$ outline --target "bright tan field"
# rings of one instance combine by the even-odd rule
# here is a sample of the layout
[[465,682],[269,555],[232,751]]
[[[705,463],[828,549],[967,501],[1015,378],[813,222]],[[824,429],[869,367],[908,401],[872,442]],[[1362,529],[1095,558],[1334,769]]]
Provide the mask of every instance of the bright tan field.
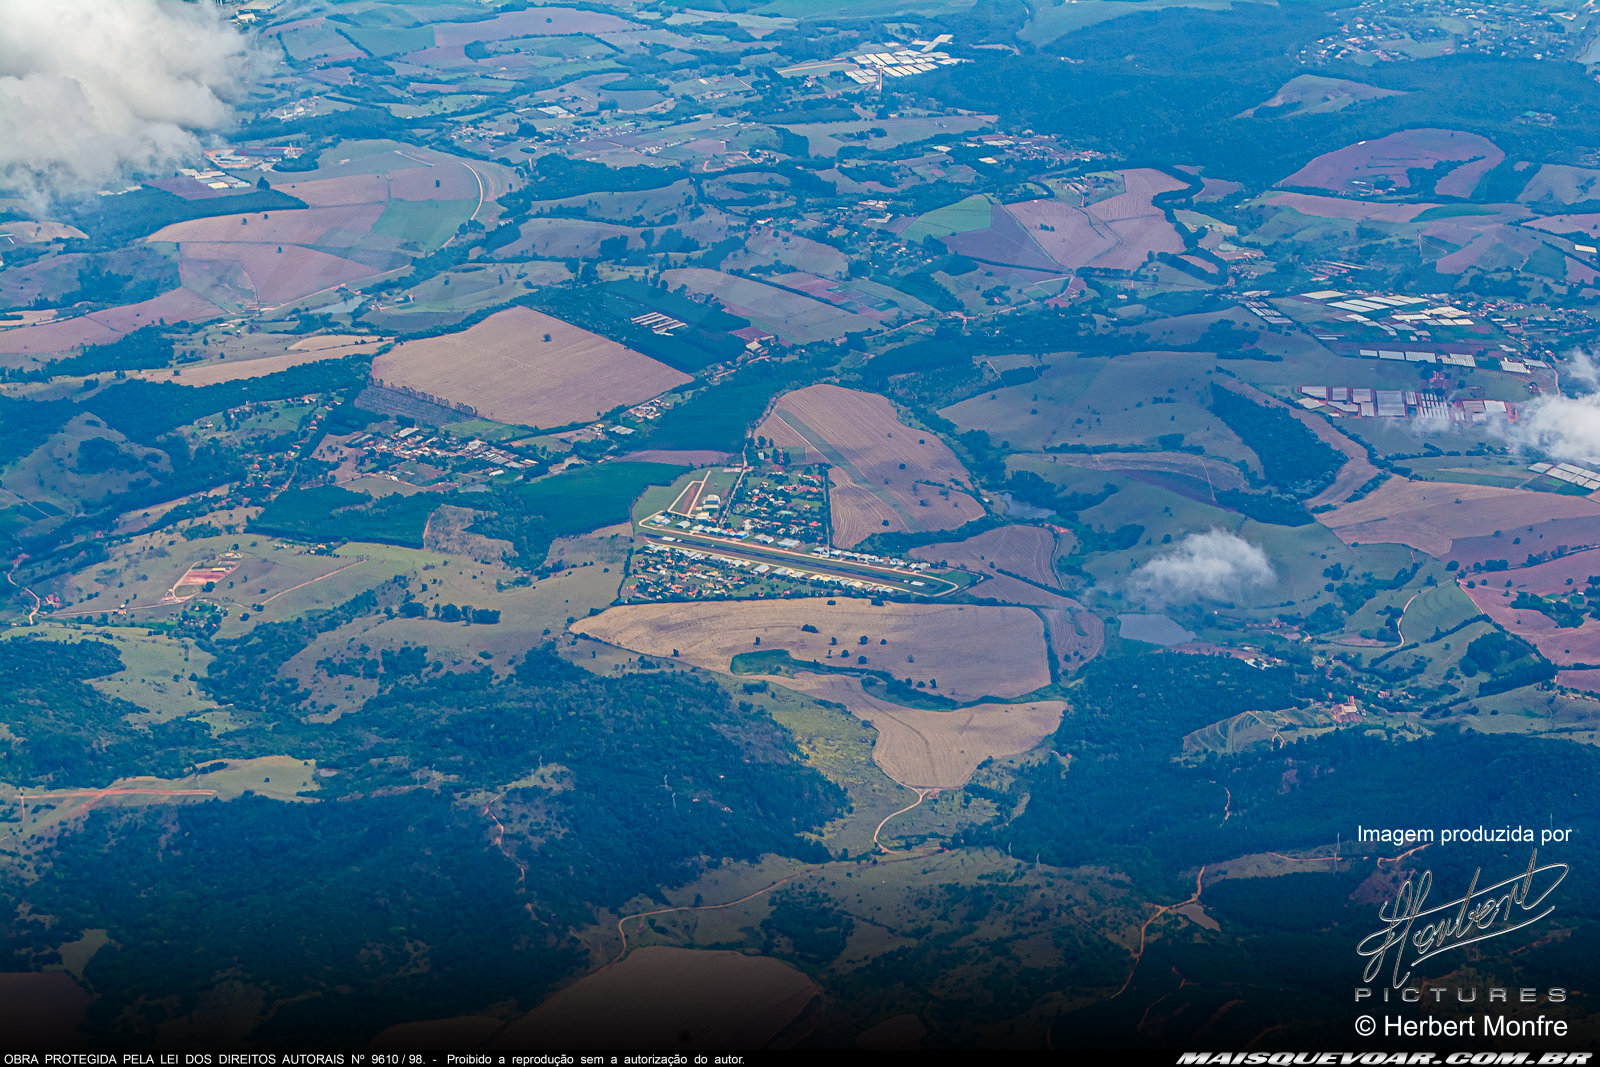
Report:
[[739,952],[646,946],[557,993],[497,1035],[490,1047],[521,1049],[541,1047],[638,1048],[759,1048],[777,1034],[820,992],[811,979],[791,965],[771,957],[751,956]]
[[[869,600],[838,598],[835,607],[821,599],[624,605],[572,624],[571,631],[653,656],[673,657],[710,670],[728,671],[733,655],[783,648],[796,660],[883,670],[897,678],[938,683],[938,693],[957,699],[1020,696],[1050,683],[1043,624],[1031,610],[1019,607],[906,604],[889,603],[875,608]],[[816,634],[801,629],[808,624],[817,628]]]
[[949,712],[910,708],[879,699],[864,691],[859,680],[845,676],[800,673],[782,684],[812,696],[843,703],[852,713],[875,728],[879,735],[873,750],[874,760],[891,779],[910,788],[956,789],[964,785],[983,761],[1028,752],[1058,728],[1067,703],[1058,700],[1013,704],[981,704]]
[[1489,536],[1495,531],[1558,519],[1600,517],[1600,502],[1588,498],[1489,486],[1448,483],[1412,482],[1391,479],[1363,499],[1316,517],[1346,543],[1392,542],[1405,544],[1440,558],[1448,553],[1454,539]]
[[815,385],[784,395],[757,432],[785,446],[801,447],[835,464],[831,502],[834,544],[847,548],[876,532],[918,532],[956,528],[985,515],[981,503],[957,486],[970,486],[970,476],[954,453],[936,435],[904,426],[887,398],[831,385]]
[[373,362],[373,376],[392,386],[406,385],[429,394],[475,407],[481,416],[503,422],[542,428],[594,420],[596,414],[621,404],[643,401],[690,380],[688,376],[619,344],[555,318],[524,308],[512,308],[497,314],[464,332],[401,344]]
[[[245,360],[212,362],[196,367],[180,368],[181,373],[175,379],[171,369],[159,369],[128,372],[128,376],[157,381],[174,381],[182,385],[196,387],[265,376],[305,364],[333,359],[362,352],[358,347],[334,353],[322,350],[291,351],[281,355]],[[367,346],[366,352],[376,351],[374,347]]]

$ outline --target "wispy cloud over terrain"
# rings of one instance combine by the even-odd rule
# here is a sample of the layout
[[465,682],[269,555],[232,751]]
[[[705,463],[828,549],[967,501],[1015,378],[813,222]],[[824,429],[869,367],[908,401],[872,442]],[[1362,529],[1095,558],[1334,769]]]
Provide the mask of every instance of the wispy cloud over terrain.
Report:
[[242,84],[247,64],[246,40],[221,19],[214,4],[123,0],[0,0],[0,172],[6,184],[34,198],[91,192],[127,172],[165,168],[175,161],[191,159],[200,147],[196,134],[228,124],[232,114],[227,98]]
[[1213,529],[1207,532],[1190,534],[1168,552],[1151,559],[1132,573],[1130,581],[1135,594],[1151,602],[1179,602],[1202,598],[1226,601],[1249,589],[1273,583],[1277,579],[1268,557],[1262,549],[1239,536],[1222,530]]

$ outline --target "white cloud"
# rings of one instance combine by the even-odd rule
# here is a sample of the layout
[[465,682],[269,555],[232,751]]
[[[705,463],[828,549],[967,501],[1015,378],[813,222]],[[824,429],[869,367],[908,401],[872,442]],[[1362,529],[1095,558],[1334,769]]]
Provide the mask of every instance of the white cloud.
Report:
[[[1600,391],[1579,397],[1546,394],[1520,405],[1518,422],[1504,424],[1501,431],[1513,448],[1519,451],[1536,450],[1560,460],[1592,463],[1600,463]],[[1586,382],[1592,389],[1598,384],[1596,367],[1587,355],[1581,351],[1574,354],[1572,365],[1567,370],[1568,376]]]
[[1276,575],[1265,552],[1240,536],[1213,528],[1209,532],[1189,534],[1169,551],[1150,560],[1131,573],[1130,582],[1136,594],[1149,601],[1176,602],[1197,599],[1229,600],[1248,589],[1271,584],[1276,581]]
[[222,21],[214,4],[147,0],[0,0],[0,171],[6,182],[36,199],[91,192],[129,172],[165,170],[175,162],[192,160],[200,148],[196,133],[221,127],[233,119],[227,100],[244,80],[247,40]]

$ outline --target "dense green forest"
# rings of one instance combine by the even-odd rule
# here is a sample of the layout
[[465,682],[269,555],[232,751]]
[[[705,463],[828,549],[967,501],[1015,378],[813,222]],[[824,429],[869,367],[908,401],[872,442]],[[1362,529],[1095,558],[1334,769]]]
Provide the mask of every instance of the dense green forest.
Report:
[[[1417,62],[1309,67],[1297,60],[1299,50],[1334,32],[1347,13],[1301,1],[1276,5],[1240,4],[1225,12],[1174,8],[1138,12],[1077,31],[1031,54],[1002,59],[999,64],[961,65],[932,75],[946,84],[935,91],[949,102],[981,111],[998,112],[1003,125],[1059,133],[1077,144],[1111,150],[1128,159],[1205,166],[1208,173],[1264,189],[1321,154],[1363,139],[1410,128],[1435,127],[1465,130],[1491,138],[1511,159],[1562,159],[1570,145],[1600,143],[1600,92],[1579,65],[1461,54]],[[1355,80],[1405,94],[1320,114],[1235,117],[1270,98],[1287,80],[1306,73]],[[1556,115],[1556,123],[1543,125],[1518,121],[1527,111]],[[1503,199],[1513,195],[1486,182],[1482,194]]]
[[[1059,758],[1028,767],[1011,792],[1028,798],[1025,809],[965,838],[1050,864],[1112,863],[1161,900],[1180,901],[1193,892],[1195,871],[1204,863],[1215,877],[1226,874],[1229,858],[1308,848],[1330,856],[1327,872],[1206,884],[1203,900],[1223,930],[1156,942],[1139,968],[1130,997],[1140,1013],[1177,974],[1202,986],[1171,1029],[1142,1029],[1124,1017],[1129,1007],[1112,1000],[1072,1013],[1061,1021],[1088,1045],[1099,1032],[1156,1043],[1180,1041],[1230,998],[1245,1004],[1230,1015],[1215,1040],[1241,1045],[1271,1025],[1318,1026],[1318,1041],[1348,1031],[1355,942],[1375,929],[1371,900],[1353,892],[1372,872],[1371,849],[1351,842],[1358,826],[1468,827],[1555,823],[1576,830],[1558,858],[1581,871],[1600,858],[1600,806],[1589,784],[1600,771],[1600,754],[1590,747],[1510,735],[1489,736],[1447,729],[1421,740],[1397,741],[1382,731],[1343,730],[1274,750],[1256,750],[1191,766],[1174,763],[1184,733],[1249,709],[1284,708],[1303,698],[1304,683],[1289,666],[1258,670],[1236,660],[1160,653],[1099,659],[1085,666],[1071,691],[1073,705],[1050,744]],[[1495,985],[1591,984],[1600,979],[1600,890],[1566,880],[1557,907],[1575,933],[1555,952],[1506,957],[1495,969]],[[1506,878],[1528,863],[1526,847],[1463,845],[1429,850],[1426,861],[1441,889],[1463,891],[1477,867]],[[1345,840],[1341,873],[1335,873],[1331,858],[1337,836]],[[1398,882],[1377,890],[1392,895]]]
[[[1259,457],[1266,480],[1283,491],[1302,497],[1314,496],[1333,481],[1346,459],[1344,454],[1323,442],[1288,411],[1258,404],[1235,392],[1213,384],[1211,408]],[[1241,501],[1241,511],[1244,503],[1263,510],[1263,506],[1250,501]],[[1272,507],[1271,514],[1289,510],[1285,507]]]
[[22,785],[58,788],[69,786],[102,787],[117,778],[141,774],[176,777],[193,764],[220,751],[204,724],[182,720],[143,727],[131,726],[124,717],[145,711],[136,705],[102,694],[87,681],[119,672],[125,667],[114,645],[89,639],[68,645],[49,640],[20,638],[0,642],[0,702],[6,710],[5,723],[11,735],[26,742],[0,745],[0,780]]
[[[103,1041],[138,1044],[169,1009],[153,1006],[168,996],[185,1005],[227,971],[290,999],[255,1036],[265,1042],[360,1043],[393,1022],[471,1010],[509,995],[528,1006],[581,962],[567,931],[603,908],[697,877],[712,857],[752,860],[770,852],[815,862],[827,853],[802,837],[844,810],[844,793],[795,759],[790,737],[768,717],[702,678],[679,672],[599,678],[536,648],[520,659],[510,678],[426,669],[424,650],[384,658],[385,690],[358,714],[321,727],[298,719],[292,693],[274,693],[266,678],[317,633],[405,594],[393,583],[318,619],[259,628],[246,638],[207,646],[219,655],[206,682],[219,698],[240,698],[241,727],[225,740],[191,745],[115,723],[131,706],[102,699],[80,680],[119,668],[111,646],[86,641],[70,659],[42,640],[0,642],[0,683],[43,706],[14,729],[30,738],[6,779],[100,785],[119,773],[180,773],[179,763],[264,751],[286,752],[333,773],[312,796],[337,803],[289,804],[247,796],[238,802],[95,811],[82,830],[59,840],[46,882],[3,887],[7,915],[22,895],[72,928],[105,926],[116,945],[96,955],[85,977],[103,996],[90,1024]],[[0,950],[33,952],[37,930],[11,921],[0,925]],[[561,789],[504,790],[507,783],[559,764]],[[506,833],[496,846],[475,795],[493,796]],[[159,746],[170,768],[118,754]]]

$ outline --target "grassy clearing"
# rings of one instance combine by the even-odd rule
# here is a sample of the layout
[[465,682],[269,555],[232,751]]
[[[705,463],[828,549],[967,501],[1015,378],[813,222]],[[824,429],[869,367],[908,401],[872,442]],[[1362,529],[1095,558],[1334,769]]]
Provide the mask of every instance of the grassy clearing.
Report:
[[[487,564],[383,546],[359,546],[385,555],[349,572],[352,587],[313,606],[328,608],[401,572],[410,576],[412,594],[429,610],[444,603],[500,611],[499,624],[450,624],[430,618],[414,619],[365,616],[323,635],[282,667],[281,676],[297,678],[311,693],[308,709],[325,719],[355,711],[378,690],[378,680],[340,675],[329,676],[316,669],[319,659],[378,657],[381,651],[408,645],[426,647],[428,659],[442,664],[444,670],[468,671],[488,667],[503,678],[513,659],[546,641],[560,640],[570,620],[580,619],[613,603],[623,575],[622,561],[630,544],[627,533],[562,538],[551,547],[551,559],[561,559],[567,566],[550,577],[523,585],[511,584],[528,577],[499,563]],[[319,585],[329,585],[347,576],[341,575]]]
[[189,673],[206,674],[213,657],[183,640],[128,627],[47,622],[32,628],[19,628],[0,635],[0,640],[40,637],[67,645],[90,638],[113,642],[126,668],[115,674],[88,681],[105,695],[126,700],[147,710],[144,714],[129,714],[130,723],[156,723],[200,714],[218,707],[188,680]]
[[391,236],[403,243],[408,242],[421,252],[430,253],[441,247],[472,214],[477,206],[477,199],[467,200],[427,201],[405,201],[391,200],[372,228],[373,233]]
[[552,533],[559,536],[579,533],[630,520],[630,503],[649,487],[673,483],[684,468],[673,465],[652,463],[619,462],[585,466],[571,472],[534,482],[515,490],[533,512],[543,516]]

